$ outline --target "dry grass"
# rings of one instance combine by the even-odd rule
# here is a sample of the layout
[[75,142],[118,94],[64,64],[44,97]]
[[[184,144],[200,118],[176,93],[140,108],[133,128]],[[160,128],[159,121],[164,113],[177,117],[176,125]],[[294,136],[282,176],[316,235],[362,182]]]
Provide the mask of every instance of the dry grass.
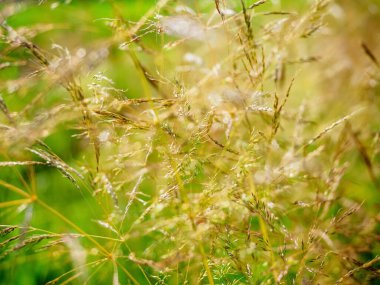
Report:
[[[380,38],[376,32],[379,22],[380,5],[370,2],[317,0],[298,8],[281,7],[268,1],[170,1],[160,0],[136,23],[123,17],[123,4],[111,0],[114,18],[96,19],[107,27],[107,35],[89,44],[74,34],[71,41],[55,43],[51,46],[37,37],[44,32],[59,29],[53,24],[46,24],[14,27],[7,21],[34,3],[9,3],[1,6],[1,52],[0,75],[3,71],[0,104],[0,171],[13,170],[0,175],[0,224],[0,277],[9,282],[19,282],[19,277],[7,272],[8,268],[18,268],[32,260],[54,275],[33,279],[48,284],[223,284],[378,284],[379,276],[379,131],[380,127],[379,74]],[[58,155],[47,141],[63,130],[71,130],[70,144],[76,148],[76,155],[66,161]],[[53,178],[56,170],[71,184],[43,180],[41,175],[47,173]],[[119,72],[126,72],[124,84],[115,82]],[[79,28],[90,33],[93,20]],[[50,272],[45,262],[62,265]],[[17,68],[17,76],[7,75],[8,68]],[[43,0],[39,10],[55,5]],[[61,4],[56,8],[69,11],[70,4]],[[79,205],[80,214],[71,209],[71,203]],[[72,199],[62,191],[71,188]],[[43,191],[44,184],[54,187]],[[32,270],[24,274],[38,274]]]

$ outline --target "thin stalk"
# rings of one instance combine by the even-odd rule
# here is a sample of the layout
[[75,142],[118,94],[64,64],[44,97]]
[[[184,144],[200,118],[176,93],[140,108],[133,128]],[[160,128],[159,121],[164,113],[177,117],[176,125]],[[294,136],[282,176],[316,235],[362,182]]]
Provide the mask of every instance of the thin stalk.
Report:
[[19,188],[6,182],[2,180],[0,180],[0,185],[3,186],[9,190],[10,190],[18,194],[27,198],[30,198],[30,195]]
[[13,206],[24,204],[27,204],[31,202],[31,200],[29,199],[21,199],[19,200],[15,200],[11,201],[3,202],[0,203],[0,208],[8,207]]

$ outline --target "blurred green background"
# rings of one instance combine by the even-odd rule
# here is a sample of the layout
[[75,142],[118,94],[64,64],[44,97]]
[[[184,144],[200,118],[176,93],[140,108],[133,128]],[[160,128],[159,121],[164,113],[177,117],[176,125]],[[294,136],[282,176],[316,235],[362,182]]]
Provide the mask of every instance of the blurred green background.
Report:
[[[153,0],[99,1],[78,1],[74,0],[69,3],[62,1],[43,1],[39,6],[33,1],[19,1],[20,10],[5,20],[14,29],[23,28],[42,31],[31,37],[34,43],[49,53],[54,53],[53,44],[57,44],[75,54],[80,49],[91,51],[113,36],[113,30],[105,24],[119,13],[119,17],[132,21],[137,21],[158,2]],[[103,229],[93,221],[102,218],[99,208],[93,206],[94,199],[90,193],[84,189],[79,190],[55,168],[44,166],[35,166],[37,190],[44,202],[53,207],[87,232],[95,232],[103,236],[111,236],[108,230]],[[60,259],[54,259],[55,252],[51,251],[46,258],[40,258],[39,253],[27,254],[20,253],[8,256],[6,260],[0,261],[0,284],[43,284],[70,270],[73,266],[68,258],[65,263]],[[32,102],[36,95],[48,89],[41,111],[62,102],[70,100],[69,94],[61,87],[48,88],[49,84],[48,79],[30,83],[26,86],[20,86],[17,92],[12,92],[12,87],[9,83],[28,74],[30,69],[16,66],[0,69],[1,95],[11,112],[17,112]],[[128,91],[122,95],[131,98],[140,98],[143,89],[139,81],[139,76],[130,57],[124,52],[112,46],[109,51],[109,58],[94,69],[89,71],[90,75],[100,72],[113,80],[116,88]],[[52,232],[72,231],[68,226],[37,205],[37,206],[0,208],[0,224],[29,224],[36,228],[47,229]],[[75,125],[70,126],[66,124],[60,126],[43,141],[61,158],[69,165],[80,167],[84,151],[88,147],[75,137],[78,133]],[[371,204],[379,199],[379,195],[372,183],[363,181],[356,173],[365,173],[365,168],[361,162],[359,155],[353,155],[352,159],[357,165],[347,173],[348,180],[352,180],[357,189],[352,195]],[[311,1],[301,0],[271,1],[256,10],[259,12],[272,10],[301,12],[308,7]],[[30,168],[21,166],[10,168],[6,167],[0,168],[0,179],[10,184],[24,188],[20,176],[27,180],[30,175]],[[181,2],[200,9],[200,13],[214,8],[214,1],[183,1]],[[136,279],[144,284],[145,280],[138,268],[131,261],[126,261],[125,266],[134,274]],[[31,57],[26,50],[18,49],[11,53],[12,57],[18,58],[21,62]],[[0,185],[0,201],[9,201],[20,198],[9,191],[3,191]],[[161,39],[153,35],[142,39],[147,45],[158,46],[162,45]],[[108,274],[97,274],[95,284],[108,284]],[[132,249],[141,248],[151,241],[141,240],[129,245]],[[18,158],[0,152],[0,161],[14,160]],[[152,67],[152,59],[140,54],[142,62]],[[0,11],[5,11],[14,1],[0,3]],[[125,285],[129,282],[124,275],[120,273],[120,283]],[[80,83],[85,86],[91,77],[86,74]],[[143,183],[143,191],[149,192],[150,181]],[[99,270],[113,271],[112,267],[108,264]],[[6,44],[0,42],[0,50],[6,49]],[[235,9],[239,8],[239,1],[234,1]],[[0,63],[6,62],[8,58],[2,57]],[[368,191],[360,191],[360,188],[372,189]],[[376,207],[368,210],[376,212]],[[84,245],[90,246],[84,239]],[[134,209],[130,210],[132,217]]]

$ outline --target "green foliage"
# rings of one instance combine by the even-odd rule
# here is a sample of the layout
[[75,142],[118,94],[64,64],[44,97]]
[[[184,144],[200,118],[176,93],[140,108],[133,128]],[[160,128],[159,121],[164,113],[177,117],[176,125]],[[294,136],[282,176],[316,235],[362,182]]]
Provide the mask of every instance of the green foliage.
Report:
[[379,220],[380,118],[380,40],[374,32],[380,24],[379,2],[350,0],[280,1],[217,0],[213,1],[162,0],[154,1],[2,1],[0,7],[0,284],[337,284],[378,284],[380,273]]

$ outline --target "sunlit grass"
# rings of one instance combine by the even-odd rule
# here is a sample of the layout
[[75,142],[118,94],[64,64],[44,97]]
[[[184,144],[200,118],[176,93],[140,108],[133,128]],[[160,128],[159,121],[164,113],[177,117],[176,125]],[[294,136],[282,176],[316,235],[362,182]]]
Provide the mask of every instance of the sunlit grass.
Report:
[[0,281],[7,284],[377,284],[379,277],[379,151],[380,106],[379,95],[379,39],[371,33],[379,24],[380,5],[370,1],[246,1],[242,0],[190,1],[92,1],[86,4],[76,1],[7,2],[1,6],[0,119]]

